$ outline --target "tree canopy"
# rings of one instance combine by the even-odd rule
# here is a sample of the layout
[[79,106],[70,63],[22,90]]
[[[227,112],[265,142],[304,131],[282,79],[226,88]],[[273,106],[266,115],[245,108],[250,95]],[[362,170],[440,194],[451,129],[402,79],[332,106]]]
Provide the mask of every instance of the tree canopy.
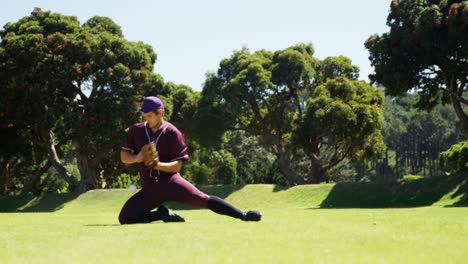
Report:
[[124,129],[135,120],[136,103],[146,94],[167,94],[167,90],[161,77],[152,72],[156,57],[152,47],[141,42],[132,42],[124,39],[120,27],[110,19],[103,17],[93,17],[81,26],[76,17],[40,11],[13,23],[6,24],[0,34],[0,90],[2,103],[0,107],[2,128],[26,131],[37,138],[34,144],[44,149],[46,154],[37,164],[50,162],[71,185],[78,176],[72,177],[61,164],[57,147],[71,141],[77,152],[80,175],[80,190],[95,188],[103,168],[117,166],[119,147],[125,134]]
[[[229,58],[222,60],[216,74],[208,74],[195,118],[194,130],[197,136],[205,145],[215,146],[221,144],[225,131],[240,130],[261,138],[262,145],[277,157],[279,167],[289,183],[296,184],[318,182],[328,180],[331,169],[345,159],[364,159],[382,154],[384,146],[380,132],[383,121],[382,110],[383,94],[366,83],[356,80],[359,70],[344,56],[327,58],[322,61],[313,57],[314,50],[311,44],[300,44],[274,52],[263,50],[251,53],[246,48],[236,52]],[[299,175],[291,166],[291,160],[307,157],[310,169],[306,175]],[[203,129],[209,125],[210,130]]]
[[366,40],[365,45],[370,54],[370,60],[375,69],[375,73],[370,75],[371,80],[384,85],[386,94],[391,95],[401,95],[409,91],[417,91],[419,95],[418,107],[422,109],[431,109],[437,104],[451,102],[458,117],[464,126],[465,136],[468,136],[468,100],[467,96],[468,86],[468,2],[460,0],[433,0],[429,1],[415,0],[392,0],[387,21],[390,31],[380,35],[372,35]]

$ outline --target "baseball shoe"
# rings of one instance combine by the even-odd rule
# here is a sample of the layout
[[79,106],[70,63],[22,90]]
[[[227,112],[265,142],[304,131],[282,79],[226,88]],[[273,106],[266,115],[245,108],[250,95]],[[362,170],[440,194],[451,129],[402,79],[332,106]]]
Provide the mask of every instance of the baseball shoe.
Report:
[[159,206],[156,212],[156,213],[160,215],[162,221],[165,222],[185,222],[185,219],[181,216],[171,211],[167,208],[165,206],[161,205],[162,206]]
[[258,211],[248,211],[243,214],[242,220],[245,221],[260,221],[262,216],[262,213]]

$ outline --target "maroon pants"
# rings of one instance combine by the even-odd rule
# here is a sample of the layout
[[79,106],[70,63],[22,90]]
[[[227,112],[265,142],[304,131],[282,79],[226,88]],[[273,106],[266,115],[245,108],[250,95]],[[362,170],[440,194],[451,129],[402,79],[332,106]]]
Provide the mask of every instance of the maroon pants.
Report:
[[145,183],[142,189],[129,198],[121,210],[118,221],[126,223],[132,222],[135,223],[144,218],[147,213],[156,208],[164,202],[171,201],[189,205],[200,208],[207,208],[208,195],[200,191],[194,186],[183,178],[178,173],[169,178],[161,178],[156,182]]

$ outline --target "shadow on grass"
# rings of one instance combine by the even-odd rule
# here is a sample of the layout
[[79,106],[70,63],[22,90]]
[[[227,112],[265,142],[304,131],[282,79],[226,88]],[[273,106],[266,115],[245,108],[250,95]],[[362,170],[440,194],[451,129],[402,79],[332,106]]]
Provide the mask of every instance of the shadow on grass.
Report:
[[320,208],[387,208],[392,207],[403,208],[429,206],[437,202],[446,195],[456,190],[450,197],[452,199],[460,195],[463,197],[450,206],[468,206],[468,189],[466,181],[466,176],[458,175],[447,177],[437,177],[425,178],[418,180],[403,182],[399,183],[395,182],[390,183],[370,182],[344,183],[339,183],[334,186],[326,198],[320,205]]
[[275,184],[273,190],[273,192],[278,192],[285,191],[294,186],[278,185]]
[[87,224],[83,226],[88,227],[109,227],[122,226],[124,225],[118,224]]
[[10,196],[0,196],[0,212],[13,212],[17,213],[28,212],[53,212],[59,210],[63,208],[64,204],[77,198],[81,193],[77,192],[70,192],[72,193],[54,194],[48,194],[37,196],[32,195]]
[[160,224],[165,224],[163,225],[172,224],[183,224],[186,222],[167,222],[167,223],[160,220],[159,221],[155,221],[146,223],[142,223],[124,224],[86,224],[82,226],[87,227],[115,227],[117,226],[122,227],[139,225],[143,225]]
[[451,195],[451,198],[455,198],[458,197],[458,201],[451,205],[447,205],[446,207],[468,207],[468,178],[467,178],[459,185],[457,190]]

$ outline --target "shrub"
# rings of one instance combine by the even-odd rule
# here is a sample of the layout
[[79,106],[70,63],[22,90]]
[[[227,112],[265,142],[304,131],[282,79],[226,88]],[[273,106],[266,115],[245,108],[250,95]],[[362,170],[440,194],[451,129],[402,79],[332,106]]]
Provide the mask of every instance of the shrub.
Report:
[[212,157],[211,158],[214,170],[213,178],[214,178],[217,184],[233,184],[236,182],[237,174],[237,162],[233,155],[228,151],[224,150],[220,150],[212,153]]
[[182,175],[188,180],[195,184],[199,184],[201,185],[208,184],[210,180],[209,179],[209,175],[213,174],[213,170],[206,165],[207,164],[197,162],[193,162],[193,163],[186,165],[188,166],[183,167]]
[[397,181],[401,183],[408,182],[419,180],[423,178],[422,176],[409,174],[402,177],[402,178]]
[[109,185],[111,186],[108,187],[113,188],[128,188],[133,184],[138,188],[142,187],[141,186],[140,181],[140,177],[137,175],[132,175],[125,173],[123,173],[118,176],[116,181]]
[[447,150],[441,153],[439,157],[440,164],[447,172],[454,173],[468,171],[468,141],[463,141],[453,145]]

